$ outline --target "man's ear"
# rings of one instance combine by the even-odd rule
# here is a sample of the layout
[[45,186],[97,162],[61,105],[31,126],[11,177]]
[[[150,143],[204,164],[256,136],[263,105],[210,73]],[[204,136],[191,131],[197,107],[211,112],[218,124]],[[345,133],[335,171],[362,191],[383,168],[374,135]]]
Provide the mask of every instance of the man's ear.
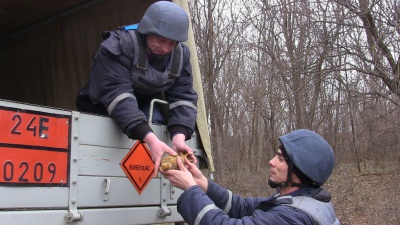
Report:
[[292,178],[291,182],[294,183],[301,184],[301,181],[293,171],[291,176]]

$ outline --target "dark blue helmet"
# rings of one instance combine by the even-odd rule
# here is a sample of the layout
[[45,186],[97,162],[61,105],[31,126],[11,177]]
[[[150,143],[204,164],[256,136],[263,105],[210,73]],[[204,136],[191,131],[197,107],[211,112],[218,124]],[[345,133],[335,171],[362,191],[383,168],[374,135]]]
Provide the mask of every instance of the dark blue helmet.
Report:
[[144,35],[154,34],[171,40],[179,42],[185,42],[188,38],[189,18],[186,12],[178,5],[174,3],[167,1],[160,1],[152,4],[146,11],[144,15],[140,21],[138,27],[138,32]]
[[317,185],[323,185],[327,181],[333,170],[335,160],[333,150],[327,141],[323,137],[312,131],[304,129],[299,129],[278,138],[284,147],[288,158],[301,172]]

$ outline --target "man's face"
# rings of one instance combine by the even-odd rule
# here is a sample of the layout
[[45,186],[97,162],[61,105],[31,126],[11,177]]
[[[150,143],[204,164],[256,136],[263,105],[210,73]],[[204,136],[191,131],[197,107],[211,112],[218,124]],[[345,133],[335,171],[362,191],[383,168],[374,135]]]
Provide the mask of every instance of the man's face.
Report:
[[276,156],[269,161],[270,169],[270,173],[269,171],[270,176],[270,180],[275,183],[283,183],[287,181],[288,165],[285,160],[280,149],[278,149]]
[[173,50],[177,43],[178,42],[174,41],[155,35],[147,35],[146,38],[147,46],[151,53],[162,56],[167,54],[171,52]]

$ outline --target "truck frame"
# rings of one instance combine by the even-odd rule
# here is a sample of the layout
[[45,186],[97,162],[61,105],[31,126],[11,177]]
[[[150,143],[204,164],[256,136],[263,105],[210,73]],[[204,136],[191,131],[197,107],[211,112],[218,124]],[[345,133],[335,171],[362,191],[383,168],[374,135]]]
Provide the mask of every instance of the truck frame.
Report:
[[[102,116],[7,101],[0,101],[0,174],[0,194],[2,198],[0,202],[0,224],[16,225],[29,224],[50,224],[54,225],[77,224],[109,225],[166,223],[183,221],[177,210],[176,202],[182,192],[161,176],[153,177],[140,195],[121,168],[120,163],[137,141],[127,138],[111,118]],[[202,148],[198,132],[194,132],[192,138],[186,142],[193,150],[199,162],[206,162],[205,154]],[[165,125],[159,125],[151,124],[155,134],[163,141],[170,145],[169,134]]]

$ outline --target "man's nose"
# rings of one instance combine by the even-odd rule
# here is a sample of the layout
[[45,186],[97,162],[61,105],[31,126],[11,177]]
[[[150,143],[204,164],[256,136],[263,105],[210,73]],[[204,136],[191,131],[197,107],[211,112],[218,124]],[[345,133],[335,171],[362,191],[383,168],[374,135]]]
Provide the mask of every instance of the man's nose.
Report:
[[170,53],[172,51],[172,47],[171,46],[167,44],[163,44],[162,46],[162,50],[164,53],[165,54]]
[[273,166],[273,160],[272,158],[269,162],[269,164],[272,168]]
[[273,167],[276,165],[275,162],[275,160],[277,156],[276,156],[270,160],[269,163],[270,166]]

